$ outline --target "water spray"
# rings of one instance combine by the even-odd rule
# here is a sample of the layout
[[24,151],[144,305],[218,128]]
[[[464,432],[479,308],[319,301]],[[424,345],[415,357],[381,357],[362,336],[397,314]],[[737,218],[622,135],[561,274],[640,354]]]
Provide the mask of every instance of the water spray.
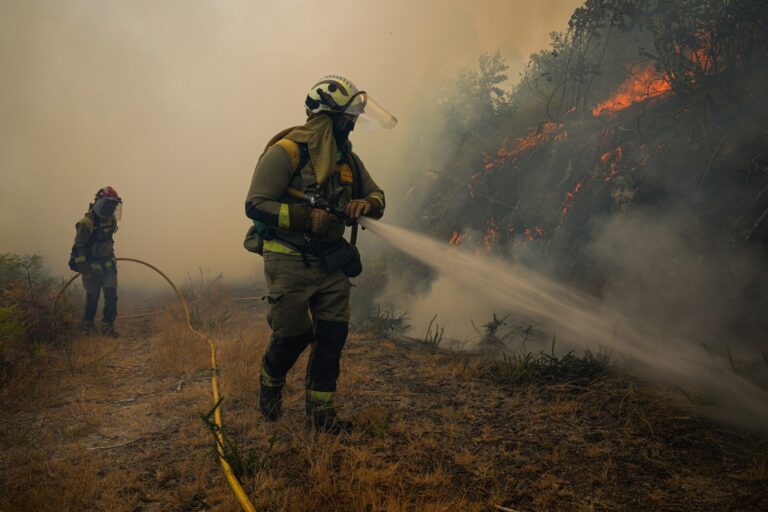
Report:
[[607,349],[639,375],[656,381],[663,380],[677,386],[689,386],[699,392],[711,393],[723,405],[737,412],[728,419],[746,425],[758,425],[761,430],[768,428],[768,393],[749,381],[733,372],[724,358],[715,355],[689,340],[675,339],[658,343],[658,331],[642,321],[630,318],[593,297],[555,282],[518,264],[512,264],[490,256],[481,258],[411,231],[363,217],[360,223],[373,234],[463,287],[482,295],[511,312],[522,315],[557,333],[559,339],[566,339],[586,348],[587,344]]

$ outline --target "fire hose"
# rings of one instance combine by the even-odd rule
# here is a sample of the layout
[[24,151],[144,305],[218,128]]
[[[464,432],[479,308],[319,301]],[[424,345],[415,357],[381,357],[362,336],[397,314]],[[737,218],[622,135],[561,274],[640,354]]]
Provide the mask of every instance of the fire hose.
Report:
[[[183,308],[188,327],[196,335],[208,344],[210,351],[211,384],[214,407],[214,422],[216,426],[217,452],[222,469],[229,484],[236,498],[242,509],[247,512],[256,512],[254,507],[228,463],[225,459],[223,450],[224,440],[222,431],[223,425],[220,403],[220,394],[218,380],[218,371],[216,360],[217,347],[210,337],[194,328],[188,303],[178,288],[165,273],[151,264],[144,261],[132,258],[116,258],[117,261],[126,261],[141,264],[155,271],[172,287]],[[54,306],[64,292],[81,273],[77,273],[66,282],[54,300]]]

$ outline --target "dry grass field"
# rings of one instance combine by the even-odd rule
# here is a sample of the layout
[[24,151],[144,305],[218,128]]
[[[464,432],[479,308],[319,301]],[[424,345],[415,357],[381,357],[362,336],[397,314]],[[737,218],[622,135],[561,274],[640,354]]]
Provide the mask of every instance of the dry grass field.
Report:
[[[768,448],[765,442],[745,434],[731,432],[695,417],[684,405],[612,370],[589,381],[505,382],[498,365],[476,356],[440,351],[423,344],[381,339],[364,332],[353,333],[343,357],[338,399],[342,414],[355,420],[356,432],[339,438],[305,431],[303,412],[304,355],[288,378],[286,414],[277,424],[267,424],[257,412],[257,369],[268,336],[259,304],[248,302],[235,305],[208,325],[219,347],[225,428],[251,472],[241,480],[258,511],[427,511],[768,510]],[[2,473],[1,511],[158,511],[239,510],[214,456],[211,435],[200,416],[211,408],[207,347],[167,310],[148,318],[124,319],[120,340],[91,337],[77,339],[68,353],[50,353],[36,369],[24,372],[4,387],[0,466]]]

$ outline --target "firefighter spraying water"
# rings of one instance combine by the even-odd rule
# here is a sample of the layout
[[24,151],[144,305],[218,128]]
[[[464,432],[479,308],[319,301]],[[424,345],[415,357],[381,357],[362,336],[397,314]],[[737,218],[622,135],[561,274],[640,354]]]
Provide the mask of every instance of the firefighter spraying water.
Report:
[[349,328],[350,277],[356,277],[362,270],[359,253],[354,244],[357,228],[353,226],[352,245],[343,238],[344,229],[362,216],[380,218],[384,212],[384,195],[352,148],[349,136],[356,125],[393,127],[397,120],[351,82],[343,77],[332,75],[323,78],[313,85],[303,103],[308,117],[305,125],[281,131],[269,142],[255,169],[245,205],[245,214],[255,222],[244,242],[246,249],[263,255],[268,304],[267,320],[273,333],[260,369],[260,409],[265,418],[275,422],[282,414],[282,396],[286,375],[304,350],[311,345],[306,384],[306,411],[310,428],[335,433],[348,431],[352,424],[337,417],[333,401],[340,370],[339,363]]

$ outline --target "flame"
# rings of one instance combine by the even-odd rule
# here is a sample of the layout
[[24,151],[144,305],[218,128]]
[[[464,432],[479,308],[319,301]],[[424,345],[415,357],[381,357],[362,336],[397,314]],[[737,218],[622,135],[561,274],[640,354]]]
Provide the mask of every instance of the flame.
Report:
[[449,245],[452,246],[457,246],[461,244],[462,242],[462,237],[458,230],[454,230],[454,231],[449,241]]
[[467,183],[467,189],[468,187],[470,197],[473,198],[475,197],[475,187],[478,183],[485,171],[480,171],[473,173],[470,177],[469,181]]
[[575,195],[580,192],[583,186],[581,182],[577,182],[573,189],[567,192],[562,206],[561,213],[561,217],[560,224],[562,225],[564,222],[570,209],[571,209]]
[[547,122],[538,130],[530,130],[526,136],[516,138],[514,144],[510,146],[509,137],[505,137],[501,146],[494,157],[486,157],[486,161],[484,166],[485,170],[490,170],[510,159],[516,159],[520,154],[537,146],[548,139],[555,133],[555,140],[561,140],[567,136],[563,123]]
[[488,251],[492,250],[494,246],[497,242],[499,238],[500,234],[493,218],[491,217],[488,222],[489,225],[484,234],[483,240],[483,244],[484,248]]
[[620,111],[634,104],[666,93],[672,90],[667,76],[656,71],[654,63],[649,63],[645,66],[632,71],[627,79],[622,83],[611,97],[591,109],[594,116]]
[[527,243],[535,240],[543,236],[543,228],[538,226],[533,228],[528,227],[524,228],[522,234],[523,238],[518,240],[518,245],[523,245]]
[[608,169],[604,176],[604,180],[605,182],[609,181],[619,173],[620,169],[619,165],[624,157],[624,151],[621,146],[617,146],[614,151],[609,151],[601,154],[600,159],[602,163],[608,165]]

